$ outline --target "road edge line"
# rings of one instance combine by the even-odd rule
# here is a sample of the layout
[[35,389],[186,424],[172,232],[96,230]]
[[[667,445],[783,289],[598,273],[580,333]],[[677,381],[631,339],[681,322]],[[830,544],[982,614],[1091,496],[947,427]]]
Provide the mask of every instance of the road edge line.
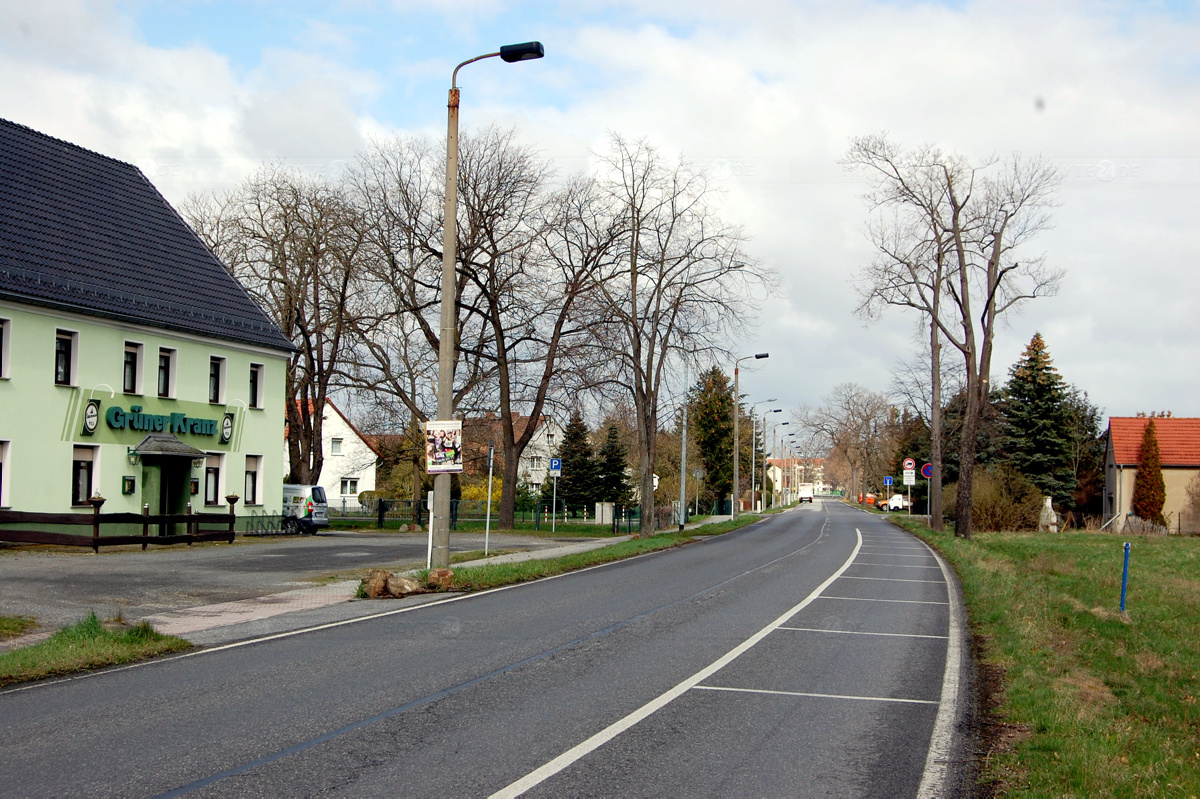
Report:
[[959,601],[957,584],[940,553],[926,544],[927,548],[937,559],[947,585],[949,606],[949,625],[946,662],[938,711],[936,716],[921,782],[917,794],[920,799],[945,796],[949,787],[946,783],[954,744],[956,721],[960,714],[959,709],[961,695],[962,643],[965,626],[963,622],[963,611]]

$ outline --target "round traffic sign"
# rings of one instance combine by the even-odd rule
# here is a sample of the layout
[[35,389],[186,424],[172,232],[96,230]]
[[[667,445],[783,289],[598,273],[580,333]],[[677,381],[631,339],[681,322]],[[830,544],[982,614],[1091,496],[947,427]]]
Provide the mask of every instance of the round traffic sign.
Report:
[[925,463],[921,469],[921,473],[923,477],[927,479],[931,479],[933,475],[933,468],[931,463]]
[[916,461],[912,458],[906,458],[903,462],[903,468],[906,470],[914,470],[916,467]]

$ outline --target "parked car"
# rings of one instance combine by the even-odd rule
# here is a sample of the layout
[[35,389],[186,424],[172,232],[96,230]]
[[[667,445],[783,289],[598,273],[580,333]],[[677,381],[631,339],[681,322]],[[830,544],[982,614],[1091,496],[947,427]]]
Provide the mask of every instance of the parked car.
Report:
[[814,485],[811,483],[802,483],[797,485],[798,491],[798,503],[808,502],[809,504],[813,503],[814,497]]
[[327,499],[323,486],[286,484],[283,487],[283,501],[281,526],[284,532],[296,534],[304,533],[316,535],[318,529],[329,527]]
[[893,494],[890,498],[880,497],[877,504],[880,509],[886,511],[896,511],[906,509],[908,505],[907,498],[901,494]]

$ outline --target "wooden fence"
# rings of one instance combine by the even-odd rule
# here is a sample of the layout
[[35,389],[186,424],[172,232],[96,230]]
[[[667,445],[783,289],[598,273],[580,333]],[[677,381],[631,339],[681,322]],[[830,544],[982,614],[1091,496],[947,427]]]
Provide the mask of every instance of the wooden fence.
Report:
[[[211,541],[233,542],[235,535],[234,529],[236,518],[234,507],[237,498],[229,497],[230,513],[192,513],[190,503],[185,514],[150,514],[148,507],[143,507],[143,513],[100,513],[104,500],[99,498],[88,500],[93,508],[93,514],[45,513],[14,511],[0,511],[0,541],[25,543],[91,547],[97,554],[101,546],[140,544],[144,551],[149,544],[162,545]],[[53,526],[91,526],[91,535],[51,532],[39,530],[5,529],[7,525],[19,524]],[[100,535],[104,525],[141,525],[141,535]],[[186,532],[179,534],[151,534],[151,527],[164,526],[169,530],[181,525]],[[219,529],[212,529],[214,525],[219,525]]]

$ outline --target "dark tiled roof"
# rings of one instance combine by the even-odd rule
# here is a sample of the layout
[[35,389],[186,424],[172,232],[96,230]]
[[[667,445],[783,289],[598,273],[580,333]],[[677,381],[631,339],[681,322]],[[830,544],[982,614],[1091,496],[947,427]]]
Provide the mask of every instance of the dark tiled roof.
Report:
[[0,119],[0,296],[20,301],[279,349],[292,349],[286,337],[136,167]]

